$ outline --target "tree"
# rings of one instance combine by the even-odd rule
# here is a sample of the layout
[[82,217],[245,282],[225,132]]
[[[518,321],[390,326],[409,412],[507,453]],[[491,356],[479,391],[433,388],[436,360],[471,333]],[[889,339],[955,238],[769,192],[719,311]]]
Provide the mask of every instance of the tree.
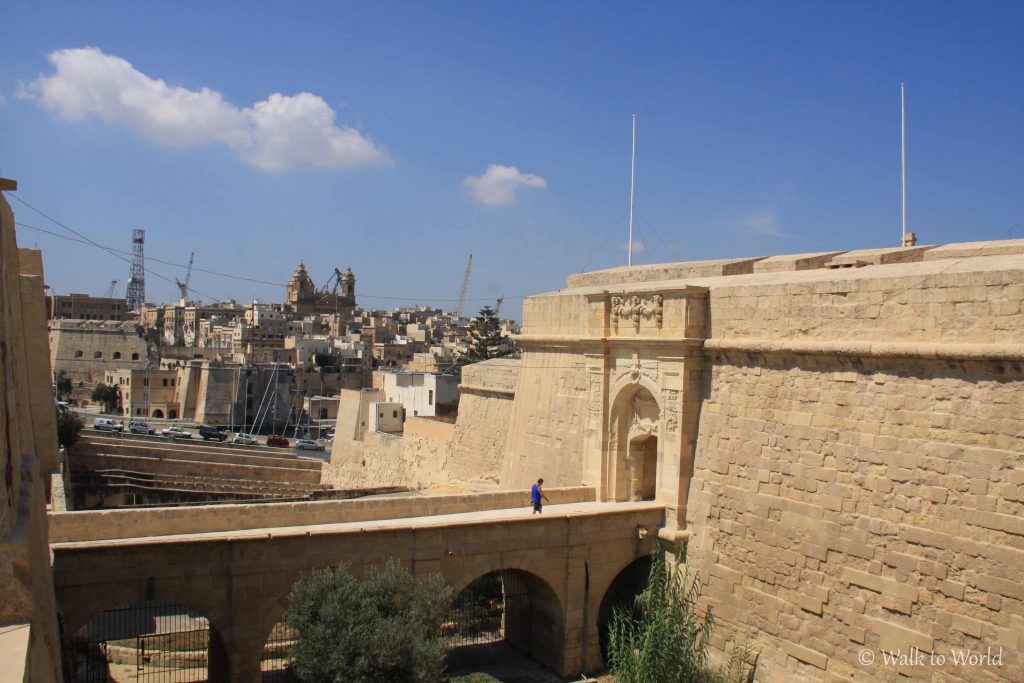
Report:
[[63,370],[59,370],[56,374],[55,381],[55,390],[59,401],[60,400],[64,400],[71,395],[73,388],[73,384],[71,379],[67,372]]
[[714,622],[710,607],[704,616],[698,615],[697,604],[700,593],[700,577],[680,572],[680,564],[674,563],[670,566],[663,551],[653,557],[647,586],[636,599],[633,609],[615,608],[609,630],[609,660],[611,673],[622,683],[694,683],[714,679],[714,674],[707,669],[707,649]]
[[79,432],[84,426],[82,421],[77,414],[69,410],[58,410],[56,418],[58,444],[63,447],[69,450],[77,441],[79,436]]
[[103,404],[106,413],[110,413],[114,412],[120,402],[120,392],[118,388],[114,386],[103,384],[98,384],[91,393],[92,400]]
[[501,322],[496,313],[491,307],[486,306],[480,310],[480,315],[474,318],[470,331],[469,349],[459,356],[458,363],[462,365],[507,356],[514,352],[514,347],[510,338],[501,332]]
[[341,681],[363,682],[386,681],[427,683],[439,680],[443,676],[446,652],[440,628],[452,602],[452,590],[438,574],[415,578],[395,560],[390,558],[383,570],[370,569],[363,581],[356,580],[349,572],[347,564],[318,572],[297,582],[292,591],[285,621],[296,631],[296,643],[290,655],[292,672],[302,681]]

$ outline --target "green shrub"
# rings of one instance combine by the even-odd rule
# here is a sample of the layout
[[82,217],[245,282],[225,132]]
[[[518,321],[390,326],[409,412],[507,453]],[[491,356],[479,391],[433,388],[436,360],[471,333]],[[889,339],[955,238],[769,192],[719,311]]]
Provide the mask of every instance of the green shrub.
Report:
[[84,426],[82,421],[77,414],[69,410],[58,410],[56,417],[57,434],[58,444],[69,450],[78,440],[80,431]]
[[285,620],[296,632],[296,643],[291,652],[290,663],[292,671],[299,680],[312,682],[343,681],[357,683],[382,681],[428,683],[442,679],[444,671],[446,651],[441,635],[441,625],[451,605],[452,590],[437,573],[417,579],[392,558],[380,572],[372,568],[361,582],[353,578],[346,564],[316,573],[297,582],[293,588]]
[[633,609],[615,608],[609,630],[609,660],[611,672],[620,683],[691,683],[710,679],[707,669],[707,649],[714,622],[710,608],[702,617],[696,608],[700,592],[699,576],[681,572],[678,564],[670,565],[663,552],[653,557],[647,586],[636,599]]

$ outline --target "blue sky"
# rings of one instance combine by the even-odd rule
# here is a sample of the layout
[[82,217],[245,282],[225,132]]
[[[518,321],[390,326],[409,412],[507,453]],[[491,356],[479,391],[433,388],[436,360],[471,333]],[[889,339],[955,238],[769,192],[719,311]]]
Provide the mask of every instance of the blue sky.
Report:
[[[893,246],[899,240],[899,82],[907,81],[909,222],[923,243],[996,239],[1024,217],[1024,4],[1017,2],[816,2],[674,3],[520,2],[358,3],[8,2],[0,28],[0,175],[19,180],[17,196],[99,243],[128,250],[133,226],[147,229],[146,256],[182,265],[195,250],[196,267],[282,286],[193,272],[192,287],[206,299],[282,301],[284,284],[301,258],[319,284],[338,268],[354,268],[360,305],[384,308],[457,299],[467,255],[474,254],[468,312],[505,294],[504,314],[518,316],[521,295],[558,289],[569,273],[625,264],[631,113],[638,113],[637,263]],[[128,264],[102,251],[20,226],[19,243],[43,248],[48,283],[58,292],[103,293],[112,278],[127,282]],[[12,199],[19,223],[69,233]],[[147,300],[170,301],[174,285],[149,274]],[[183,278],[184,268],[150,261],[153,273]]]

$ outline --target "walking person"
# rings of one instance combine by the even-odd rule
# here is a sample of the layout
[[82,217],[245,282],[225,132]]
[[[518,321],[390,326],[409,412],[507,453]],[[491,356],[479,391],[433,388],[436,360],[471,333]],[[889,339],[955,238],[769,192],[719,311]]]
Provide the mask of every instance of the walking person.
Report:
[[539,478],[537,483],[533,484],[531,490],[531,498],[533,506],[533,514],[542,513],[542,500],[550,502],[546,495],[543,491],[542,486],[544,481],[543,478]]

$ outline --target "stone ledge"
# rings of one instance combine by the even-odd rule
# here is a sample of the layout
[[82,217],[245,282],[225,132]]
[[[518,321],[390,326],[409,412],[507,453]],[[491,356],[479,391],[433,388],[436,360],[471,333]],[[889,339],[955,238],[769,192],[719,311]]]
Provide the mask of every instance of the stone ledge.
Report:
[[465,384],[460,384],[459,388],[461,392],[477,393],[484,394],[495,394],[505,396],[514,397],[516,393],[514,389],[510,389],[495,387],[489,387],[477,385]]
[[985,344],[906,342],[832,341],[823,342],[819,341],[711,338],[704,342],[705,352],[726,351],[771,354],[794,354],[902,358],[1019,361],[1024,359],[1024,344]]
[[556,345],[560,346],[612,344],[626,344],[634,346],[657,345],[670,345],[685,348],[699,348],[706,340],[696,337],[672,337],[618,336],[598,337],[567,335],[517,335],[514,340],[525,345]]
[[27,623],[0,625],[0,662],[4,662],[0,669],[0,683],[20,683],[24,681],[31,631],[30,624]]

